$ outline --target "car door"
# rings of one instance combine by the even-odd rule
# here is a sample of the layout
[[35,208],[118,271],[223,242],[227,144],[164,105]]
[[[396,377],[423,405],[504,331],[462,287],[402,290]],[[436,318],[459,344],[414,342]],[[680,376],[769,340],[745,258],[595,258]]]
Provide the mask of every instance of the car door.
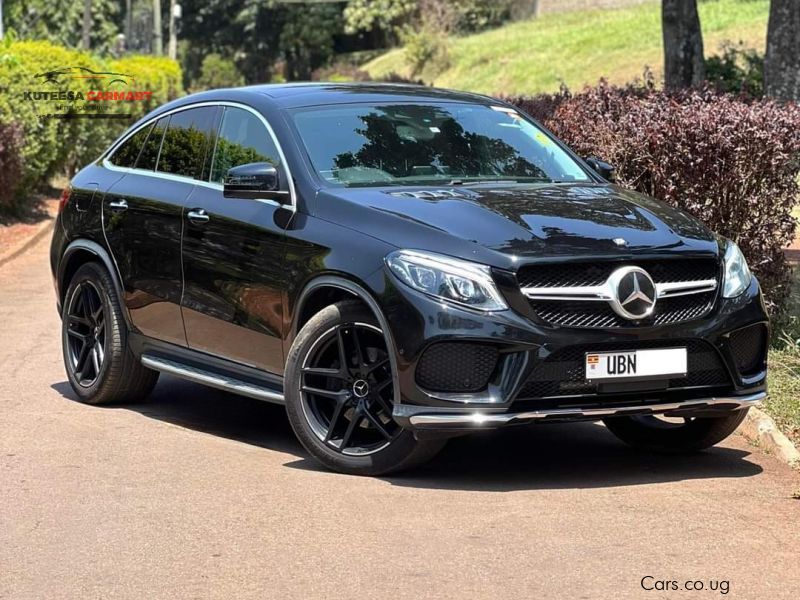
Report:
[[181,244],[184,206],[201,173],[217,107],[203,107],[174,113],[158,120],[154,125],[143,128],[129,139],[131,145],[123,144],[106,160],[111,169],[120,169],[124,174],[105,194],[103,206],[104,229],[109,246],[121,276],[125,303],[134,327],[149,337],[184,346],[186,341],[180,307],[183,286],[181,262]]
[[182,308],[188,344],[191,348],[274,373],[283,373],[283,358],[281,338],[285,273],[283,267],[285,208],[273,201],[223,197],[222,182],[229,168],[253,162],[269,162],[277,168],[284,186],[288,185],[277,144],[263,117],[254,111],[236,106],[224,106],[215,148],[211,155],[208,182],[198,186],[188,201],[183,242],[184,289]]

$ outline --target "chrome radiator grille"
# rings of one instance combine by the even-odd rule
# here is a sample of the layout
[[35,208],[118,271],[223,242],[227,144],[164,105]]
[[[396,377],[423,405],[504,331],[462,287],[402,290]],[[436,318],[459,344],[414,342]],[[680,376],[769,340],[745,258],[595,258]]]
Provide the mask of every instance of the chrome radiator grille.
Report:
[[[713,307],[719,283],[719,263],[714,259],[666,259],[657,261],[641,261],[598,263],[543,264],[526,266],[519,270],[518,279],[522,293],[526,296],[532,309],[540,319],[553,326],[580,328],[618,328],[663,325],[686,322],[704,317]],[[645,315],[633,318],[620,306],[626,299],[620,296],[620,277],[631,271],[639,271],[644,291],[652,297],[652,305]],[[622,296],[628,296],[629,289]]]

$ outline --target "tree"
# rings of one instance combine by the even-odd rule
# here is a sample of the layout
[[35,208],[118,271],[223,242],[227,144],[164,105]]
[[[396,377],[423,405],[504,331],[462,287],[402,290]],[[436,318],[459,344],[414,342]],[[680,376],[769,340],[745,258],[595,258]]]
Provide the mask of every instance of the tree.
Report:
[[767,40],[767,49],[765,61],[765,90],[767,95],[784,100],[800,100],[800,2],[796,0],[771,0]]
[[84,4],[82,22],[82,48],[87,50],[90,49],[91,40],[92,14],[92,0],[84,0]]
[[[40,39],[74,48],[84,47],[84,18],[87,1],[43,0],[3,0],[6,24],[12,24],[16,34],[22,39]],[[122,15],[118,0],[91,0],[91,6],[89,28],[89,46],[94,53],[103,54],[113,48],[122,24]]]
[[704,79],[704,58],[702,34],[697,6],[697,0],[662,0],[662,23],[665,61],[665,86],[669,89],[695,86],[700,84]]
[[163,37],[161,17],[161,0],[153,0],[153,53],[158,56],[163,55]]

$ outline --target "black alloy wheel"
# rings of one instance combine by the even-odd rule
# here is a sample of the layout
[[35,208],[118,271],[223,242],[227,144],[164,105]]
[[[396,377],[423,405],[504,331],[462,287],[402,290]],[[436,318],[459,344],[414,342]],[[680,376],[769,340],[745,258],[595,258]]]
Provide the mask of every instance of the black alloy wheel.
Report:
[[305,323],[297,335],[288,354],[284,385],[287,414],[291,425],[300,442],[317,461],[332,470],[355,475],[385,475],[414,467],[432,458],[445,444],[445,439],[419,438],[411,431],[402,427],[393,419],[393,408],[400,397],[396,390],[393,362],[390,357],[387,339],[373,312],[360,301],[342,301],[324,308]]
[[100,263],[88,262],[78,268],[69,283],[64,299],[62,314],[62,335],[63,357],[70,386],[81,402],[98,405],[116,402],[131,402],[140,400],[147,396],[155,385],[158,378],[158,373],[144,367],[129,347],[127,341],[128,332],[121,304],[111,275]]
[[92,281],[86,280],[79,284],[70,296],[65,313],[66,324],[68,365],[77,383],[84,387],[90,387],[100,376],[106,355],[107,341],[107,333],[105,325],[105,309],[100,292]]
[[392,418],[393,381],[390,363],[383,336],[379,328],[366,323],[345,323],[331,328],[320,337],[308,353],[301,368],[301,394],[303,411],[315,435],[332,449],[345,455],[356,456],[377,452],[389,445],[401,431]]

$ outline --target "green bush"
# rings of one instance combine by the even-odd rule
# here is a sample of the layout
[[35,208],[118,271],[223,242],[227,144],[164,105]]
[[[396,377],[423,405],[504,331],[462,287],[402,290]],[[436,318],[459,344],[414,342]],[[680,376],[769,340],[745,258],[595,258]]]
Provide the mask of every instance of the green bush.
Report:
[[[9,42],[3,44],[0,60],[0,79],[3,83],[0,98],[0,122],[5,124],[16,123],[21,126],[25,141],[21,151],[22,173],[16,195],[18,201],[44,180],[55,174],[59,167],[65,164],[73,150],[85,137],[86,124],[79,121],[41,118],[41,115],[52,109],[52,104],[25,99],[24,94],[28,90],[45,91],[56,91],[61,87],[35,76],[41,72],[69,66],[97,67],[86,56],[46,42]],[[74,89],[88,90],[88,82],[78,82]],[[62,142],[70,139],[70,143]]]
[[129,74],[135,77],[135,89],[140,90],[149,90],[153,92],[149,101],[144,103],[136,103],[137,111],[133,114],[136,119],[157,107],[184,94],[182,72],[179,63],[166,57],[142,55],[132,55],[110,61],[108,66],[111,71]]
[[15,203],[15,193],[22,175],[22,163],[21,156],[24,139],[21,126],[15,123],[0,123],[0,214],[11,211]]
[[[135,118],[182,93],[180,68],[175,62],[165,58],[131,56],[115,61],[104,61],[85,52],[69,49],[44,41],[15,41],[10,34],[0,45],[0,124],[20,127],[22,143],[19,153],[21,169],[13,199],[4,202],[4,211],[12,211],[55,174],[70,174],[98,156],[105,147],[131,123],[125,120],[73,118],[47,118],[48,113],[66,113],[71,105],[79,110],[93,104],[86,101],[87,92],[100,90],[99,79],[90,78],[49,81],[38,74],[76,66],[96,72],[114,71],[130,75],[133,79],[129,89],[153,91],[149,102],[110,102],[110,112],[132,112]],[[66,100],[36,100],[25,96],[25,92],[59,92],[65,90],[82,93],[85,100],[72,103]]]
[[407,29],[402,36],[404,47],[405,60],[410,69],[411,76],[414,77],[426,70],[428,74],[433,76],[449,67],[449,56],[447,38],[444,32],[434,30],[428,27],[417,30]]
[[191,91],[201,91],[209,89],[215,89],[241,86],[245,84],[244,76],[240,73],[233,60],[227,59],[216,53],[212,53],[205,56],[202,62],[200,76],[192,82]]
[[737,45],[727,42],[722,48],[722,53],[708,58],[705,62],[706,78],[709,83],[722,92],[741,93],[758,97],[763,96],[764,66],[764,56],[756,50],[748,47],[741,43]]

